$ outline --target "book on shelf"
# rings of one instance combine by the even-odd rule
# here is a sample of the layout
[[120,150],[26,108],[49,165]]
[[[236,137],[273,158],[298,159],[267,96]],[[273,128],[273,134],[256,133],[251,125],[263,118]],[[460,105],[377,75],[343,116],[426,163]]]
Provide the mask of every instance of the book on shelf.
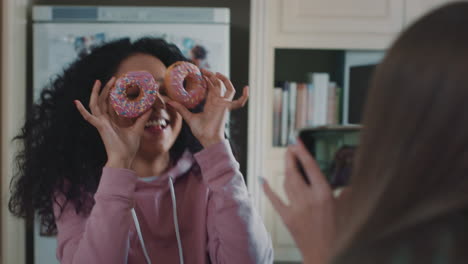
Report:
[[296,119],[295,130],[299,129],[303,127],[307,126],[307,99],[308,101],[307,94],[307,85],[304,83],[298,83],[297,86],[296,110]]
[[337,84],[334,82],[330,82],[328,88],[328,94],[327,115],[327,124],[336,124],[338,123],[338,119],[337,112],[338,114],[337,101]]
[[307,107],[306,105],[307,113],[306,112],[307,120],[307,126],[313,126],[314,106],[314,96],[315,92],[314,88],[313,83],[308,83],[307,86]]
[[273,120],[273,145],[276,146],[280,146],[281,144],[281,132],[282,110],[282,97],[283,91],[282,87],[276,87],[274,88],[273,101],[273,115],[274,113]]
[[329,79],[329,75],[326,73],[313,73],[312,77],[312,81],[315,89],[314,100],[313,105],[314,103],[313,120],[313,126],[319,126],[327,124],[327,112]]
[[280,142],[281,146],[285,146],[287,144],[288,136],[288,120],[289,114],[288,116],[289,106],[289,83],[287,82],[283,82],[282,85],[283,89],[282,96],[282,104],[281,123],[281,127],[280,136],[281,140]]
[[295,82],[290,82],[289,85],[289,101],[288,122],[288,130],[287,135],[288,133],[287,139],[288,137],[287,143],[290,144],[294,142],[295,140],[295,136],[296,126],[295,128],[296,120],[296,113],[297,107],[296,109],[297,99],[297,83]]
[[295,141],[296,131],[302,128],[313,126],[335,125],[340,123],[341,95],[341,88],[334,82],[330,81],[329,74],[325,73],[312,73],[311,83],[303,83],[286,81],[277,82],[274,89],[273,102],[273,146],[285,146],[290,143]]

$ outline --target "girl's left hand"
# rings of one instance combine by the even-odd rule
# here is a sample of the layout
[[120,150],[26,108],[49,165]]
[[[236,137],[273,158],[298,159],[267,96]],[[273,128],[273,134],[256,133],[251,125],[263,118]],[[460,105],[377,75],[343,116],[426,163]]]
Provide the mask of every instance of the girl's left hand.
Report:
[[[242,96],[238,99],[233,101],[235,90],[230,80],[225,76],[219,73],[215,74],[209,71],[202,69],[204,79],[207,85],[208,91],[206,101],[203,112],[199,113],[193,113],[181,104],[175,101],[169,101],[168,104],[175,108],[179,112],[190,127],[193,134],[205,148],[224,140],[225,125],[227,117],[227,113],[231,110],[243,107],[247,101],[248,97],[248,86],[244,87]],[[223,93],[223,83],[226,88],[224,95]]]
[[[325,178],[316,162],[304,146],[302,142],[298,141],[298,144],[289,146],[286,153],[284,188],[289,201],[288,205],[283,202],[279,197],[271,188],[269,184],[263,179],[263,188],[265,193],[280,216],[291,234],[302,254],[304,263],[309,264],[319,264],[328,263],[335,237],[336,225],[335,213],[336,209],[336,203],[329,184]],[[298,161],[303,166],[306,176],[309,179],[310,185],[307,184],[297,166]]]

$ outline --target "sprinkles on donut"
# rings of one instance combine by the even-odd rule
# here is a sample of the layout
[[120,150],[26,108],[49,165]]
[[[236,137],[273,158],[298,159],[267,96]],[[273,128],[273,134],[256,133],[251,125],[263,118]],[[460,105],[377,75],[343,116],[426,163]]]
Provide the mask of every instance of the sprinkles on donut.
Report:
[[[126,73],[119,78],[117,80],[109,95],[111,104],[118,115],[130,118],[138,117],[151,108],[155,101],[157,92],[159,91],[159,86],[150,73],[145,71],[137,71],[135,72],[130,72]],[[131,95],[129,91],[131,91]]]

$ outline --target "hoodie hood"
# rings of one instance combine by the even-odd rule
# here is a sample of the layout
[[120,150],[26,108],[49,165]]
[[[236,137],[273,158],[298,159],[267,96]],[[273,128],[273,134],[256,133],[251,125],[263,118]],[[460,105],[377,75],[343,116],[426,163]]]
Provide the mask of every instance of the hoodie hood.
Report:
[[192,153],[187,149],[178,160],[175,165],[168,170],[164,173],[155,179],[151,181],[138,181],[136,185],[148,185],[146,184],[155,185],[159,185],[167,187],[167,182],[170,177],[174,183],[180,178],[186,176],[187,174],[192,168],[196,163],[195,159]]

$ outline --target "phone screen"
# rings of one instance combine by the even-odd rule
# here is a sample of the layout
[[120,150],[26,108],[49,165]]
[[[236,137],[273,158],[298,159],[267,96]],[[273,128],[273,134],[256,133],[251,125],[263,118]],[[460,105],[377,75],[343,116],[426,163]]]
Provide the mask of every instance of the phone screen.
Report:
[[[299,137],[309,151],[314,157],[323,173],[332,187],[335,188],[347,185],[350,179],[354,157],[358,144],[360,126],[326,126],[322,127],[310,128],[304,129],[299,132]],[[302,166],[299,166],[306,182],[309,183],[308,177],[306,176]]]

